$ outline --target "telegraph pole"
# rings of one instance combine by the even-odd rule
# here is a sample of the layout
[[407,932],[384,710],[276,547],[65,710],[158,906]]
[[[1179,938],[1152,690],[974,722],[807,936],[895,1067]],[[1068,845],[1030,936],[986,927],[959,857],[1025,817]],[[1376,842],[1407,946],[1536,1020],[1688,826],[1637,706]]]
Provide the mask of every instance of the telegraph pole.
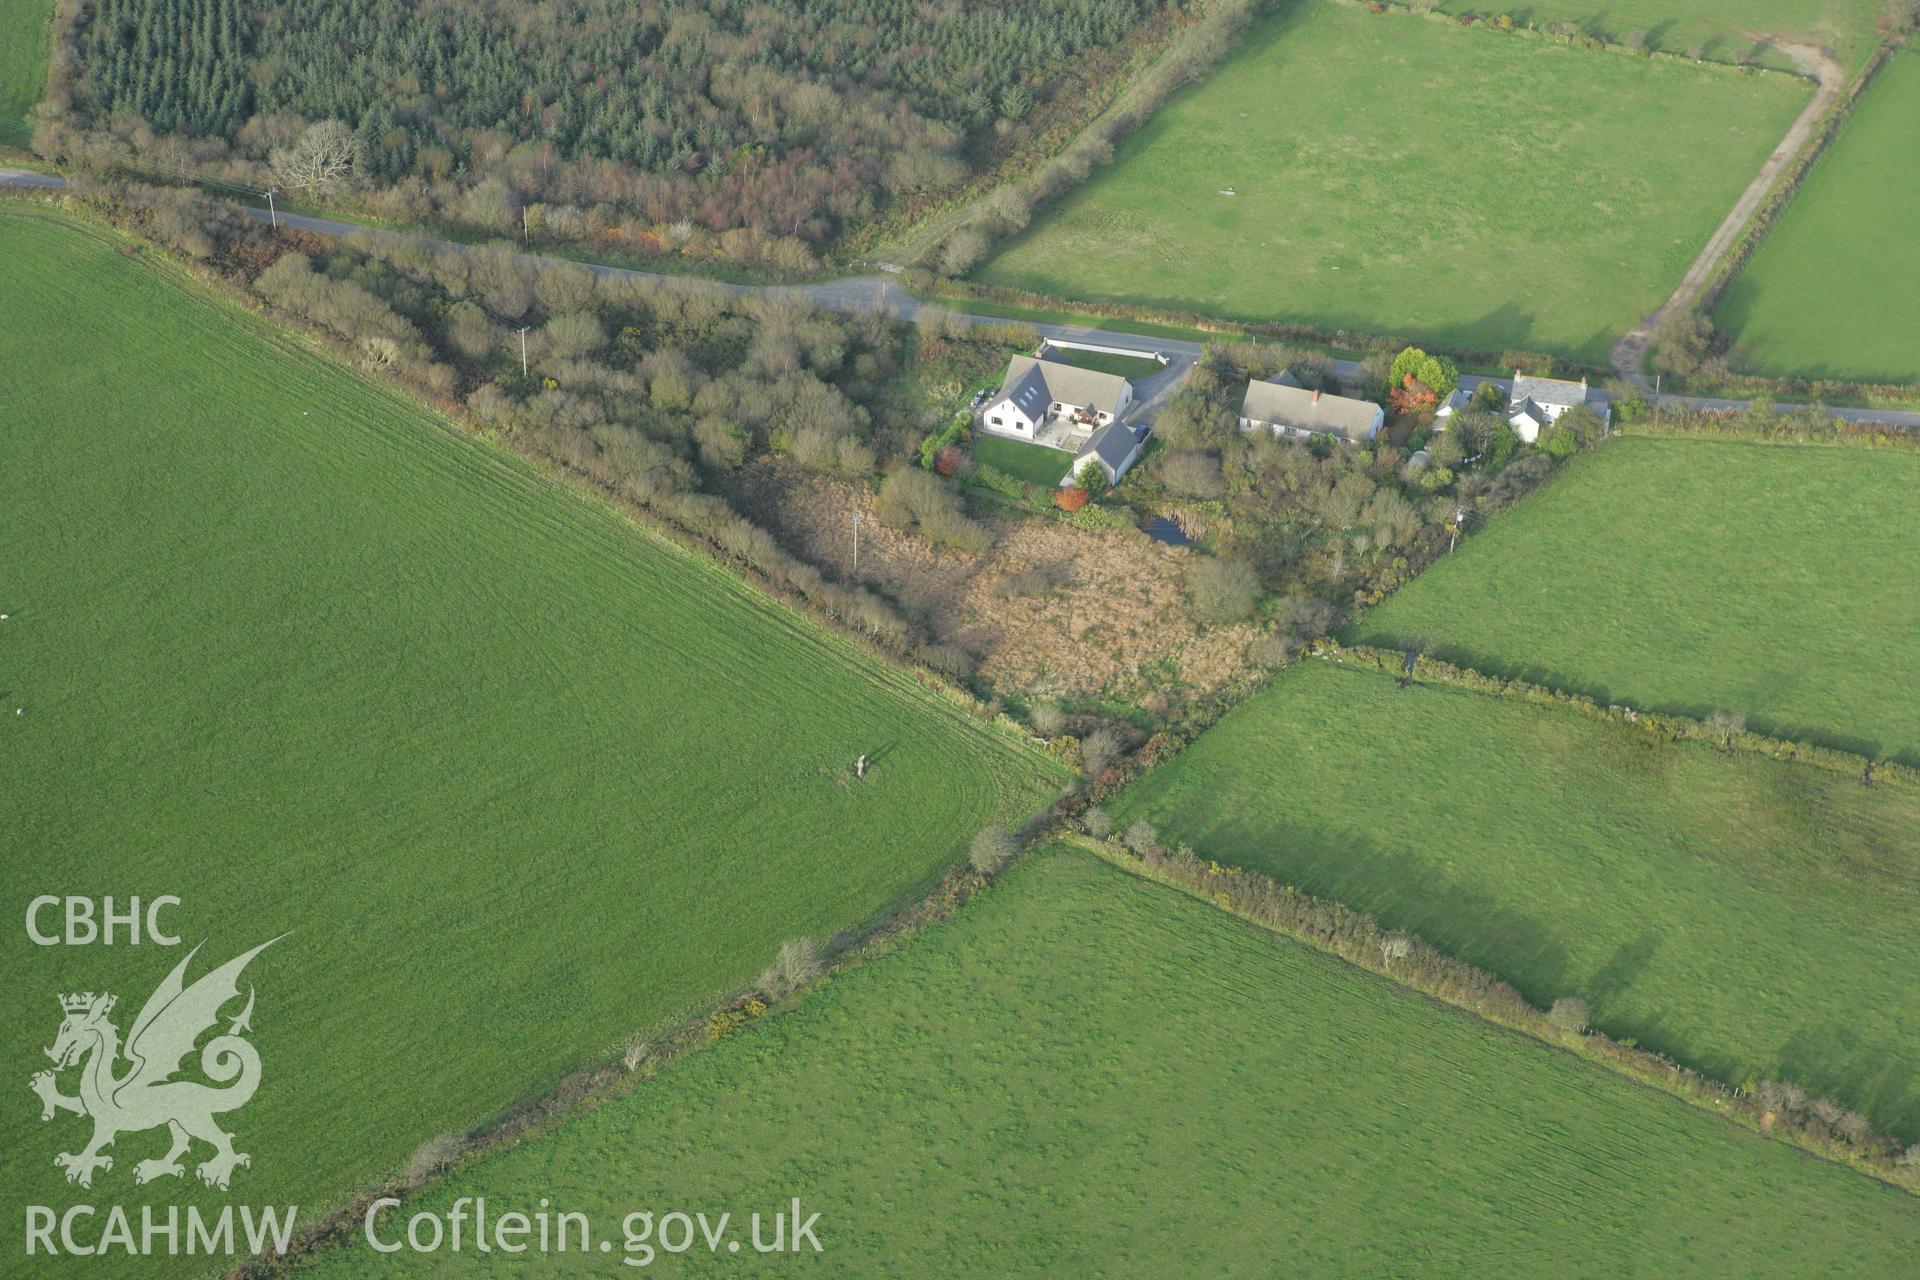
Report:
[[521,327],[519,331],[523,369],[523,380],[528,376],[528,367],[526,337],[530,327]]
[[852,514],[853,560],[852,572],[856,577],[858,572],[859,540],[860,527],[863,519],[862,513],[856,511]]
[[272,228],[277,230],[277,210],[273,199],[277,193],[277,188],[269,187],[266,192],[270,209],[270,219]]
[[1661,375],[1656,373],[1656,381],[1654,402],[1655,416],[1655,426],[1657,430],[1660,421],[1661,399],[1660,389],[1661,385]]
[[523,204],[522,208],[523,238],[523,247],[530,247],[530,233],[528,225],[527,207]]

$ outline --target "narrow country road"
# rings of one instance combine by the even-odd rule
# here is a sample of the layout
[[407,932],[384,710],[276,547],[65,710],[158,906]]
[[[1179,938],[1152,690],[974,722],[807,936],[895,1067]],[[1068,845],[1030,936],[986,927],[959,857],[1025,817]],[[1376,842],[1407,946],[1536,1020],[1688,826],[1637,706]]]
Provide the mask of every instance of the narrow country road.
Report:
[[1791,57],[1801,70],[1817,78],[1818,86],[1813,97],[1715,231],[1668,300],[1617,341],[1610,350],[1610,364],[1617,376],[1643,391],[1652,391],[1643,369],[1654,328],[1670,310],[1684,309],[1693,303],[1783,173],[1810,141],[1817,126],[1845,89],[1846,70],[1822,49],[1799,44],[1778,44],[1774,47]]
[[[717,290],[736,295],[795,296],[841,314],[883,311],[910,322],[923,314],[949,310],[917,299],[886,274],[859,276],[801,285],[745,285],[523,253],[517,259],[537,266],[580,265],[600,275],[640,279],[678,288]],[[1022,322],[1045,338],[1078,340],[1167,358],[1167,368],[1140,383],[1140,397],[1130,419],[1148,421],[1204,352],[1203,344],[1184,340],[1151,337],[1070,324]],[[1920,410],[1829,408],[1828,412],[1846,420],[1920,430]],[[316,234],[341,236],[370,229],[358,223],[281,212],[280,223]],[[0,167],[0,187],[59,190],[67,184],[58,176]],[[1747,407],[1747,401],[1663,394],[1662,406],[1713,411],[1738,411]],[[472,246],[419,233],[372,229],[377,235],[464,252]],[[1460,385],[1471,391],[1488,382],[1510,393],[1510,378],[1464,375]],[[1350,379],[1360,371],[1357,361],[1333,360],[1329,367],[1336,376]],[[980,325],[1006,324],[1005,319],[956,313],[967,322]],[[243,205],[242,210],[255,221],[268,221],[268,211]],[[1810,406],[1783,404],[1775,407],[1787,411]]]

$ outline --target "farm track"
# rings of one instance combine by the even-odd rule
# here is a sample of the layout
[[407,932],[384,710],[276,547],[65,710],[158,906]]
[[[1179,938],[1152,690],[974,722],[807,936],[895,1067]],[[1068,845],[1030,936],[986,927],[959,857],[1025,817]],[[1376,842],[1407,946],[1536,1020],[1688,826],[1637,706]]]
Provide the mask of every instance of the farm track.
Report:
[[1610,362],[1616,375],[1640,390],[1650,392],[1654,386],[1645,376],[1644,367],[1653,332],[1666,314],[1692,305],[1786,170],[1812,141],[1818,126],[1846,88],[1847,70],[1820,48],[1798,44],[1776,44],[1776,48],[1792,57],[1799,67],[1818,81],[1816,93],[1714,233],[1667,301],[1616,342],[1610,352]]

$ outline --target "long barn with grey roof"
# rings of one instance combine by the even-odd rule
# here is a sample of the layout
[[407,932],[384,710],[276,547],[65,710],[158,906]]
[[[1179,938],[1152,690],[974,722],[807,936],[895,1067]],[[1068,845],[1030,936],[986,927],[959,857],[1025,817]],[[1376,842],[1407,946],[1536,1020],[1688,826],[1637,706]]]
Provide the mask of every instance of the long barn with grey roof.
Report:
[[1356,444],[1372,438],[1384,423],[1384,410],[1375,403],[1304,388],[1284,372],[1272,381],[1250,381],[1243,399],[1239,422],[1243,432],[1264,428],[1275,434],[1303,438],[1313,435],[1327,435]]

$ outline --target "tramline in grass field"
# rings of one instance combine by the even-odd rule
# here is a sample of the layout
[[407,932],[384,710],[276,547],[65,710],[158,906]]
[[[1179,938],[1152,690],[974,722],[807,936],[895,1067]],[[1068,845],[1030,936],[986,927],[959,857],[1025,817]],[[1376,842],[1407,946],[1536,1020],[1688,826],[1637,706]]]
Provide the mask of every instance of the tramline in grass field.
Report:
[[[460,1130],[752,978],[786,937],[832,935],[916,894],[956,862],[981,824],[1021,821],[1059,784],[1060,768],[705,561],[665,544],[502,451],[472,442],[164,270],[129,259],[109,234],[57,215],[0,211],[0,342],[11,372],[0,387],[0,676],[6,878],[25,894],[179,896],[169,923],[203,949],[196,973],[271,937],[288,934],[248,969],[264,1083],[236,1126],[254,1160],[235,1176],[251,1203],[300,1203],[308,1217],[395,1172],[423,1140]],[[47,1205],[72,1192],[51,1160],[82,1131],[42,1125],[22,1079],[19,1103],[0,1110],[7,1198]],[[25,1072],[60,1025],[55,988],[23,979],[43,959],[17,926],[5,931],[4,1056]],[[126,1021],[181,956],[156,947],[69,950],[68,982],[118,994]],[[193,1182],[136,1189],[131,1171],[165,1134],[124,1137],[94,1196],[217,1204],[226,1198]],[[19,1255],[20,1215],[8,1214],[0,1250]]]
[[[645,1245],[674,1274],[738,1274],[750,1249],[660,1253],[661,1234],[629,1246],[621,1222],[632,1211],[732,1214],[734,1235],[799,1195],[822,1248],[799,1259],[838,1275],[1333,1275],[1895,1277],[1920,1245],[1920,1214],[1906,1195],[1721,1121],[1566,1054],[1444,1007],[1079,852],[1044,851],[949,923],[829,984],[790,1011],[698,1054],[539,1140],[486,1159],[376,1224],[388,1240],[417,1212],[444,1220],[461,1198],[484,1197],[491,1210],[550,1203],[584,1214],[620,1258]],[[473,1255],[403,1253],[383,1259],[358,1238],[317,1267],[319,1277],[465,1277]],[[532,1275],[603,1275],[607,1254],[524,1254],[515,1267]]]

